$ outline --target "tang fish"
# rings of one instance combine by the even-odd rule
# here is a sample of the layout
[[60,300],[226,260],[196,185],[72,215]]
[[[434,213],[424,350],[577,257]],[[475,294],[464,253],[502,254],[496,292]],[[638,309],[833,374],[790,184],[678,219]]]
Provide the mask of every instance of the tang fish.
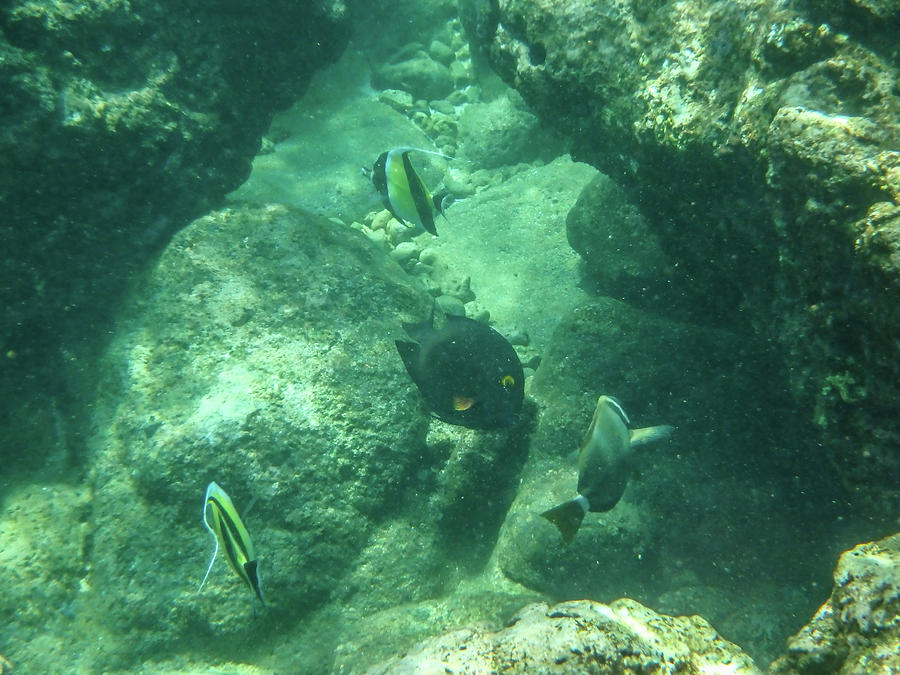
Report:
[[518,355],[505,338],[485,324],[460,316],[447,315],[445,324],[437,331],[433,326],[433,318],[418,324],[404,324],[404,329],[415,342],[396,340],[396,346],[408,372],[436,417],[446,422],[475,429],[491,429],[513,425],[522,406],[524,395],[524,374]]
[[447,191],[442,191],[432,196],[410,162],[409,152],[417,152],[444,157],[441,153],[409,147],[399,147],[381,154],[376,161],[371,174],[372,182],[380,194],[384,205],[400,223],[410,222],[437,236],[434,219],[436,214],[444,212],[443,204],[448,195]]
[[576,497],[540,514],[559,529],[566,544],[571,543],[586,513],[608,511],[616,505],[623,494],[632,471],[632,460],[634,448],[640,445],[667,438],[673,430],[672,426],[665,425],[631,430],[629,420],[621,405],[611,396],[599,396],[591,423],[579,450],[579,473]]
[[221,546],[230,565],[235,572],[253,591],[262,604],[265,605],[261,590],[258,572],[258,559],[250,536],[228,494],[216,482],[211,482],[207,487],[204,504],[203,519],[204,525],[214,537],[215,547],[209,566],[198,591],[202,589],[210,573],[218,551]]

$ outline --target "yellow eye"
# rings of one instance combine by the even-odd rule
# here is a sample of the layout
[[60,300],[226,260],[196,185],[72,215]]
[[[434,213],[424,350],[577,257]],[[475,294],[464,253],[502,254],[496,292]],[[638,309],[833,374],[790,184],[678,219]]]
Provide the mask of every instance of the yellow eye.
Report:
[[504,375],[500,381],[502,386],[506,389],[512,388],[515,384],[515,379],[510,375]]

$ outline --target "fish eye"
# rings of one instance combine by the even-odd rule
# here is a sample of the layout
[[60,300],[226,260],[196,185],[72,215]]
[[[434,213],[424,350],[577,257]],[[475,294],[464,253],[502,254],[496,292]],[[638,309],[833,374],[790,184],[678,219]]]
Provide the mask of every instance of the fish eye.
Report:
[[514,377],[508,374],[502,377],[500,381],[501,385],[506,389],[510,389],[514,386],[516,382]]

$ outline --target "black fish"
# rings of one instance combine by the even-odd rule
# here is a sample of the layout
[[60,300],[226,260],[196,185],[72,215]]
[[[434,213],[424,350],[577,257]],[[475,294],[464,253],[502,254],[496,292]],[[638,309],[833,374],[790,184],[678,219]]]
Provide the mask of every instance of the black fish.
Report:
[[432,320],[417,324],[404,324],[405,332],[417,342],[396,341],[397,348],[411,377],[437,417],[446,422],[475,429],[488,429],[511,426],[522,406],[524,395],[524,376],[522,366],[514,349],[504,337],[486,325],[464,317],[448,315],[442,328],[435,330]]

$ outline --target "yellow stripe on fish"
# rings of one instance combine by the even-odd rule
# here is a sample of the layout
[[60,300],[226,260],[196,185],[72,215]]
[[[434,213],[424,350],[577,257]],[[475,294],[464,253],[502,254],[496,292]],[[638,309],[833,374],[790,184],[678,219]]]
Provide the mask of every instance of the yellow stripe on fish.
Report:
[[203,519],[204,525],[214,537],[215,547],[209,566],[198,591],[202,589],[209,575],[218,552],[221,547],[229,564],[234,571],[253,591],[264,606],[258,572],[258,561],[251,538],[230,497],[217,483],[211,482],[207,488],[204,502]]
[[437,214],[443,214],[443,204],[448,192],[442,191],[435,195],[431,194],[414,168],[409,158],[409,152],[417,152],[444,157],[441,153],[409,147],[400,147],[380,154],[373,167],[372,181],[382,198],[384,205],[400,223],[410,222],[432,234],[437,235],[434,219]]

